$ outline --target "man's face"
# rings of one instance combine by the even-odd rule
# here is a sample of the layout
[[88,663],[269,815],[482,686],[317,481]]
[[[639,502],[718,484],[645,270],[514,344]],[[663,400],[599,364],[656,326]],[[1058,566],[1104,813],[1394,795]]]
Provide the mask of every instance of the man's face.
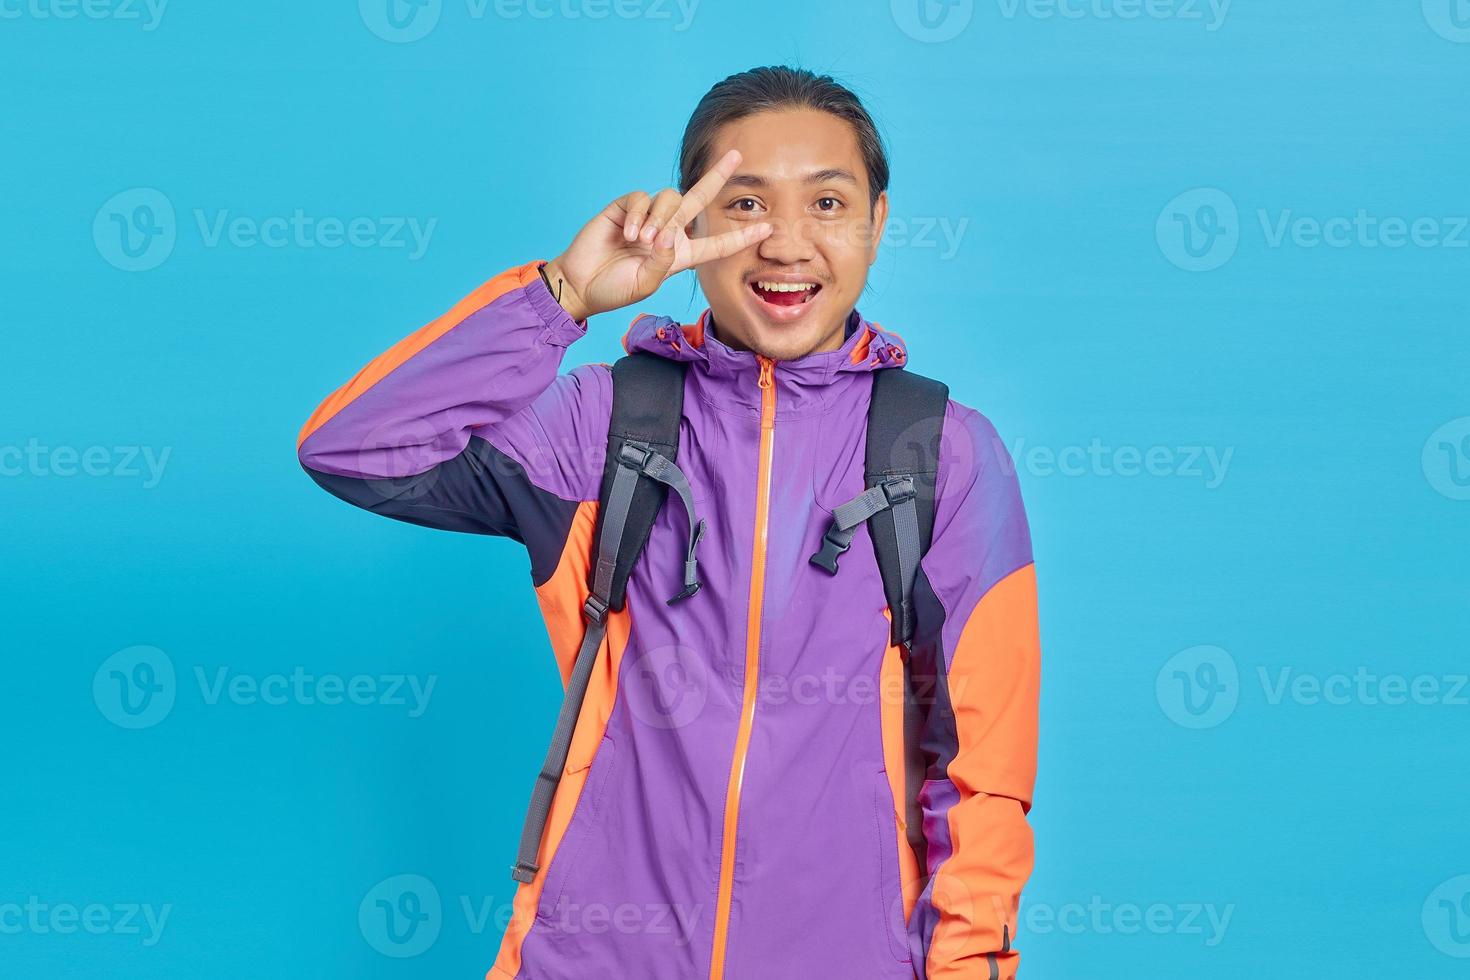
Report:
[[713,143],[708,159],[716,160],[733,148],[743,155],[737,171],[688,229],[692,237],[721,234],[748,222],[770,222],[774,231],[766,239],[730,256],[698,266],[699,282],[709,303],[719,340],[736,349],[748,349],[780,361],[841,347],[845,324],[865,283],[887,215],[886,191],[871,208],[867,173],[852,125],[825,112],[804,109],[762,112],[722,126]]

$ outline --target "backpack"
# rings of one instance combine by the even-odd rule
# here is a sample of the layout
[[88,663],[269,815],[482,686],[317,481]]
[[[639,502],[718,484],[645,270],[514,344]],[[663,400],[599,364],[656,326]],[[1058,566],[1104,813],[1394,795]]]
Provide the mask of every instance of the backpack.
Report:
[[[594,536],[596,555],[589,574],[589,594],[582,611],[588,623],[568,681],[547,754],[533,789],[511,877],[522,884],[533,881],[538,871],[536,857],[598,651],[605,636],[607,614],[625,607],[627,582],[670,488],[680,497],[689,525],[682,591],[666,601],[672,605],[699,591],[695,551],[706,525],[695,515],[689,482],[676,465],[686,364],[643,352],[625,355],[612,365],[613,402]],[[834,576],[859,524],[869,526],[891,616],[891,644],[903,647],[905,670],[904,724],[909,842],[922,855],[923,841],[918,799],[925,768],[919,742],[926,715],[918,699],[910,646],[914,639],[913,587],[920,561],[931,542],[939,445],[948,394],[946,385],[904,369],[874,371],[866,438],[864,492],[838,507],[811,562]]]

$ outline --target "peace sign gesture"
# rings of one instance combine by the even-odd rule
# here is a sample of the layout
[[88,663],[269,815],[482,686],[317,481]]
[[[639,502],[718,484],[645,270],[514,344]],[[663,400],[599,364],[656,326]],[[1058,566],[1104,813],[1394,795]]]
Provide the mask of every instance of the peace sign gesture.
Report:
[[684,230],[724,186],[742,158],[739,152],[731,149],[683,195],[669,187],[652,198],[642,190],[628,193],[609,204],[579,232],[567,250],[545,267],[547,277],[560,292],[561,305],[578,321],[594,314],[624,307],[649,297],[669,276],[707,261],[732,255],[771,235],[772,225],[758,222],[715,236],[691,239]]

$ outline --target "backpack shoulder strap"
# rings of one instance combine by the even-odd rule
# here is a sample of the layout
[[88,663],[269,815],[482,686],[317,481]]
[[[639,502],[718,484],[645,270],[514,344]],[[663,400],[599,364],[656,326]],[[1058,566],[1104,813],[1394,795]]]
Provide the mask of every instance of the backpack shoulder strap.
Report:
[[[643,465],[646,453],[657,453],[674,464],[677,460],[686,364],[642,352],[625,355],[612,365],[613,401],[594,541],[600,540],[610,518],[619,518],[611,499],[619,471]],[[625,606],[627,581],[650,533],[669,486],[675,486],[655,478],[635,481],[623,528],[617,529],[618,546],[605,600],[611,609],[620,610]],[[596,592],[597,562],[591,567],[589,586]],[[692,518],[692,497],[685,497],[686,511]]]
[[915,632],[912,592],[920,561],[930,544],[933,525],[935,487],[943,423],[949,392],[944,384],[905,369],[891,368],[874,372],[867,422],[864,493],[837,507],[821,548],[810,560],[835,575],[838,557],[847,550],[857,526],[867,522],[883,581],[885,596],[892,614],[892,643],[909,644]]
[[667,601],[672,603],[693,595],[699,588],[695,550],[706,526],[695,514],[689,483],[675,463],[682,410],[685,364],[637,352],[623,357],[613,365],[613,402],[588,583],[589,594],[582,610],[587,625],[571,671],[545,760],[533,788],[512,877],[523,884],[533,881],[539,870],[537,856],[552,802],[566,763],[574,731],[598,653],[605,637],[608,611],[625,608],[627,580],[644,546],[669,488],[680,496],[689,525],[683,591]]
[[903,712],[905,787],[904,807],[908,818],[908,842],[923,869],[927,863],[920,794],[929,764],[922,745],[933,689],[932,668],[917,664],[913,643],[916,631],[913,596],[920,561],[931,544],[943,423],[949,395],[946,385],[905,369],[888,368],[874,373],[867,422],[863,494],[837,507],[820,551],[810,561],[835,575],[838,555],[846,551],[858,524],[867,523],[891,616],[891,643],[905,648]]
[[914,491],[909,503],[874,514],[869,526],[888,601],[893,612],[893,642],[908,644],[914,632],[912,593],[919,562],[931,544],[934,517],[935,489],[943,424],[949,395],[947,385],[905,369],[879,370],[875,375],[867,422],[865,480],[867,487],[879,486],[896,477],[911,479]]

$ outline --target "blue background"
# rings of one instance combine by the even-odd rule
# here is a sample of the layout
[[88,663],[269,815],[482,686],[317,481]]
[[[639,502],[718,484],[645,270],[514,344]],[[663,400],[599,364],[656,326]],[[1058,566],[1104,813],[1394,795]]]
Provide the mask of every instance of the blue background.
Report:
[[[1017,454],[1037,551],[1045,667],[1035,873],[1022,905],[1025,977],[1463,977],[1470,952],[1467,804],[1467,585],[1470,239],[1465,93],[1470,86],[1470,11],[1462,0],[1387,3],[1237,0],[1220,20],[1205,4],[1158,1],[1131,20],[1129,0],[1073,0],[1074,18],[1000,0],[931,7],[926,29],[912,0],[817,6],[704,0],[692,12],[643,0],[596,20],[584,0],[558,0],[550,16],[444,0],[396,32],[381,3],[170,3],[151,30],[144,7],[64,20],[65,0],[0,7],[4,131],[0,511],[4,515],[0,975],[25,978],[480,977],[493,959],[513,889],[506,869],[560,691],[518,545],[376,521],[317,491],[294,461],[295,432],[318,401],[367,360],[504,266],[551,255],[611,196],[669,183],[678,133],[698,97],[718,78],[756,64],[786,61],[836,73],[865,97],[892,145],[894,215],[909,224],[886,244],[860,309],[910,341],[913,364],[989,415]],[[435,221],[427,248],[211,243],[198,221],[293,215]],[[258,680],[298,669],[313,675],[435,678],[428,708],[209,697],[218,670]],[[1276,222],[1355,216],[1433,219],[1443,243],[1312,245],[1309,226],[1272,241]],[[398,874],[441,901],[410,959],[373,925],[374,897]],[[174,668],[155,722],[131,731],[109,678],[137,645],[150,665]],[[1277,683],[1359,670],[1437,683],[1438,695],[1388,705],[1371,681],[1330,702]],[[100,936],[3,913],[29,903],[108,909]],[[132,272],[115,229],[161,199],[150,268]],[[613,359],[627,318],[600,316],[567,364]],[[170,908],[161,936],[118,928],[127,903]],[[694,311],[688,276],[645,305],[676,316]],[[170,454],[157,478],[120,446]],[[1130,477],[1127,446],[1157,462]],[[95,475],[71,471],[89,447]]]

